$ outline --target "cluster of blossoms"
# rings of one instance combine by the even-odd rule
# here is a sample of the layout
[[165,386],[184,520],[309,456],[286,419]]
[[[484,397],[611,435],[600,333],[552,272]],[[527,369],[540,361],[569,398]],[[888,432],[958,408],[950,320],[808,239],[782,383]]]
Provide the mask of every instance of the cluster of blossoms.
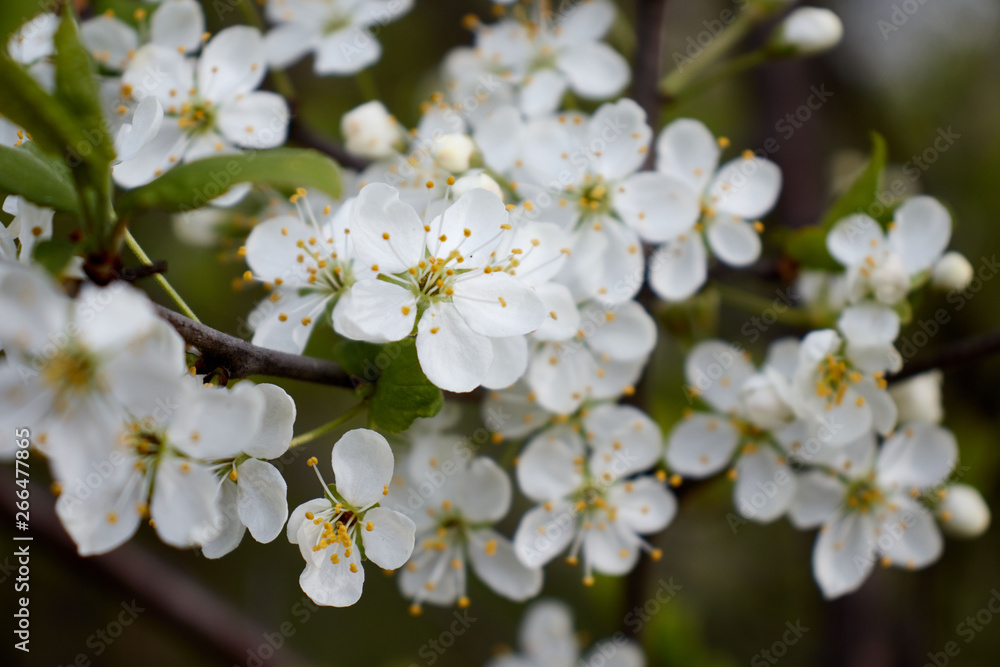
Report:
[[[520,603],[540,594],[544,567],[560,556],[582,568],[582,582],[630,573],[644,553],[659,561],[658,534],[669,526],[679,506],[670,487],[727,471],[741,519],[768,523],[785,516],[798,529],[820,528],[813,555],[814,576],[827,598],[855,591],[877,563],[915,569],[934,563],[943,550],[941,531],[967,538],[984,532],[991,515],[978,491],[959,482],[957,443],[942,422],[940,373],[888,385],[904,363],[895,346],[911,314],[909,296],[926,284],[961,290],[972,277],[968,260],[948,250],[952,223],[946,207],[929,196],[913,197],[894,210],[891,222],[856,213],[832,224],[825,248],[843,272],[802,271],[803,306],[822,314],[827,327],[772,342],[759,368],[742,347],[708,339],[687,351],[685,395],[694,407],[665,435],[650,416],[628,403],[659,341],[651,302],[684,303],[705,288],[713,264],[745,269],[762,257],[763,222],[781,195],[779,166],[751,150],[726,157],[731,142],[696,119],[680,118],[658,130],[637,101],[618,97],[632,78],[626,60],[604,41],[617,12],[608,0],[589,0],[554,14],[549,2],[514,2],[495,24],[466,19],[475,44],[450,51],[439,74],[445,89],[425,102],[417,128],[406,130],[381,102],[370,100],[341,119],[346,150],[368,165],[344,176],[339,200],[302,189],[260,207],[246,182],[214,195],[183,224],[221,226],[235,215],[217,209],[239,205],[255,218],[239,249],[246,283],[260,283],[268,293],[249,316],[255,346],[301,355],[319,328],[387,350],[412,344],[424,380],[443,391],[466,394],[485,388],[481,411],[495,444],[507,443],[517,488],[531,504],[508,538],[501,525],[515,504],[512,480],[498,460],[452,434],[461,414],[450,404],[435,418],[417,421],[398,447],[372,429],[351,430],[332,447],[333,483],[326,483],[317,457],[309,457],[323,493],[288,513],[285,480],[276,464],[292,444],[295,403],[281,388],[189,369],[184,342],[140,291],[120,280],[102,288],[87,280],[82,256],[68,262],[56,281],[31,261],[37,246],[53,237],[54,210],[13,194],[2,205],[13,220],[0,228],[0,420],[8,432],[30,423],[34,446],[48,458],[59,495],[57,513],[83,555],[107,552],[129,539],[146,519],[165,543],[219,558],[237,547],[246,532],[267,543],[284,530],[305,561],[300,586],[318,605],[350,606],[362,596],[366,558],[384,570],[402,569],[397,583],[416,614],[424,604],[469,606],[469,571],[496,593]],[[79,34],[99,68],[100,92],[117,155],[110,176],[123,190],[145,186],[182,163],[285,144],[291,112],[283,96],[258,89],[267,73],[313,53],[317,75],[355,74],[380,59],[377,29],[411,10],[410,0],[268,0],[269,31],[234,25],[211,36],[195,0],[168,0],[134,16],[138,29],[108,13],[85,21]],[[523,655],[499,657],[492,665],[644,665],[640,650],[619,638],[598,645],[582,663],[565,607],[545,601],[528,611],[521,634]],[[827,10],[801,8],[781,22],[767,47],[782,56],[820,52],[840,40],[840,22]],[[13,37],[7,51],[46,89],[54,87],[50,58],[59,18],[43,13]],[[26,133],[0,118],[1,143],[25,149]],[[14,458],[19,446],[0,439],[0,456]],[[589,114],[566,100],[587,99]]]
[[[0,367],[0,386],[4,402],[3,422],[8,432],[29,423],[34,445],[48,458],[58,494],[57,513],[82,555],[104,553],[127,541],[147,518],[163,541],[178,548],[201,546],[208,557],[219,557],[236,548],[248,528],[256,540],[268,543],[280,533],[288,514],[283,476],[269,461],[285,454],[291,440],[296,405],[277,385],[241,382],[230,388],[207,384],[187,372],[184,342],[170,325],[158,318],[144,294],[121,282],[102,289],[86,284],[72,300],[40,270],[5,261],[0,263],[0,305],[6,316],[0,330],[0,340],[6,359]],[[9,460],[19,451],[10,436],[0,443],[0,455]]]

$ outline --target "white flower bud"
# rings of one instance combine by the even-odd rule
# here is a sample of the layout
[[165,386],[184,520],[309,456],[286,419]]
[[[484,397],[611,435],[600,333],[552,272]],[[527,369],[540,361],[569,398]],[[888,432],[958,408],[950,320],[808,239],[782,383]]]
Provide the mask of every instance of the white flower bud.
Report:
[[781,398],[768,376],[764,374],[755,374],[746,380],[741,391],[741,396],[745,409],[750,421],[761,428],[769,430],[778,427],[790,418],[792,414],[788,406]]
[[839,43],[843,34],[843,25],[839,17],[833,12],[827,9],[811,7],[804,7],[793,10],[778,28],[776,41],[778,47],[789,47],[795,50],[795,55],[812,55],[831,49]]
[[950,251],[942,256],[935,265],[932,272],[932,285],[936,288],[947,291],[954,290],[963,290],[970,284],[974,276],[974,270],[971,264],[960,252]]
[[947,488],[945,497],[935,510],[943,530],[952,537],[972,539],[981,535],[987,530],[991,521],[991,513],[989,508],[979,491],[971,486],[963,484],[957,484]]
[[504,199],[504,194],[500,186],[492,178],[482,171],[477,171],[465,175],[458,179],[452,187],[452,192],[455,198],[457,198],[469,191],[473,189],[479,188],[487,190],[495,194],[502,200]]
[[461,173],[467,171],[470,167],[470,160],[476,149],[476,145],[468,135],[457,133],[445,135],[435,139],[432,149],[432,156],[439,166],[453,173]]
[[898,414],[898,422],[903,423],[913,420],[934,423],[940,423],[943,418],[942,395],[941,387],[943,378],[941,372],[937,370],[933,370],[891,385],[888,390],[891,397],[897,406]]
[[895,254],[891,254],[873,271],[869,280],[876,299],[881,302],[888,305],[894,305],[906,298],[911,286],[910,277],[906,270],[901,258]]
[[370,101],[355,108],[342,117],[341,130],[346,142],[345,146],[348,151],[356,155],[371,159],[377,159],[389,156],[394,152],[394,146],[401,137],[401,128],[396,120],[380,101]]

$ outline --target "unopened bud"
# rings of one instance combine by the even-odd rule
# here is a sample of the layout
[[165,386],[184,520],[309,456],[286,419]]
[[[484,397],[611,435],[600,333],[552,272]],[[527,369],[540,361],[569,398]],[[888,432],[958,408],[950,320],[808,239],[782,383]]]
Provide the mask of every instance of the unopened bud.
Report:
[[341,123],[341,129],[346,141],[345,147],[350,153],[371,159],[377,159],[389,156],[393,153],[395,145],[401,137],[401,129],[395,118],[390,115],[384,105],[378,101],[370,101],[355,108],[343,116]]
[[971,264],[960,252],[950,251],[943,255],[934,266],[932,272],[932,285],[936,288],[946,291],[955,290],[963,290],[970,284],[974,276],[974,270]]
[[790,50],[792,55],[801,56],[817,54],[831,49],[841,41],[843,34],[843,25],[840,19],[834,12],[827,9],[811,7],[803,7],[792,11],[778,27],[775,32],[774,46],[781,50]]
[[953,537],[962,538],[974,538],[979,536],[987,530],[991,521],[991,515],[990,510],[982,496],[977,489],[965,484],[957,484],[947,488],[945,497],[935,510],[944,531]]

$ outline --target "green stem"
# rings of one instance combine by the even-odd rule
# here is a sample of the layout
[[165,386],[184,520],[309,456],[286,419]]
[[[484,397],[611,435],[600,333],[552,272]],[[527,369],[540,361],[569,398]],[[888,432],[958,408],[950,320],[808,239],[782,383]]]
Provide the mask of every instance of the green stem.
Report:
[[370,69],[365,69],[358,73],[355,78],[363,98],[367,101],[375,100],[379,98],[377,86]]
[[295,437],[291,440],[290,447],[294,447],[308,443],[336,429],[368,408],[366,402],[362,401],[341,415],[331,421],[303,434]]
[[802,327],[811,327],[818,326],[817,317],[812,312],[790,306],[780,299],[769,299],[732,286],[716,282],[714,286],[718,292],[723,302],[747,312],[761,314],[768,312],[772,314],[776,321],[793,326]]
[[678,103],[700,95],[726,79],[738,75],[770,60],[772,55],[764,49],[755,51],[744,54],[724,63],[711,74],[702,78],[675,94],[672,101]]
[[[179,294],[162,274],[156,272],[155,276],[156,280],[167,293],[185,316],[196,322],[201,323],[201,321]],[[141,247],[132,235],[130,231],[125,229],[125,241],[135,256],[146,266],[152,266],[153,262]]]

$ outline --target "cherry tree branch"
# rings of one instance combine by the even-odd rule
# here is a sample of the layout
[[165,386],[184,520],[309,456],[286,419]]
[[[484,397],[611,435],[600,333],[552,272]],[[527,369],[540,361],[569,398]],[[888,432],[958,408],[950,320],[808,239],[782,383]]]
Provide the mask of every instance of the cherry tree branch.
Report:
[[[637,0],[636,7],[637,50],[632,94],[635,101],[645,110],[648,122],[655,132],[659,128],[660,105],[662,99],[657,87],[660,78],[661,60],[661,46],[666,5],[666,0]],[[647,157],[647,166],[652,165],[652,150]]]
[[906,364],[902,370],[889,378],[890,383],[897,382],[934,369],[951,369],[965,365],[987,356],[1000,353],[1000,329],[991,332],[964,339],[952,344],[925,358]]
[[232,377],[244,378],[253,375],[265,375],[353,389],[356,382],[335,363],[321,359],[271,350],[256,346],[241,339],[221,332],[192,320],[163,306],[156,306],[158,315],[172,325],[187,343],[201,351],[207,370],[217,367],[225,368]]
[[370,165],[368,161],[350,153],[337,143],[319,133],[304,123],[298,116],[291,118],[289,126],[289,137],[298,143],[324,153],[336,160],[341,166],[361,171]]
[[[255,651],[265,644],[265,633],[269,630],[214,593],[206,586],[133,542],[122,546],[108,554],[86,558],[79,558],[73,543],[60,524],[48,494],[32,492],[30,532],[19,536],[33,539],[18,544],[29,544],[32,552],[58,558],[65,568],[80,571],[81,578],[105,582],[122,594],[132,598],[139,609],[146,608],[184,635],[190,641],[195,641],[225,664],[242,664],[248,659],[248,651]],[[15,490],[13,475],[4,475],[0,482],[0,514],[13,527]],[[286,645],[266,663],[276,667],[309,664]],[[49,624],[54,633],[60,626],[59,619],[43,618],[40,622]]]

